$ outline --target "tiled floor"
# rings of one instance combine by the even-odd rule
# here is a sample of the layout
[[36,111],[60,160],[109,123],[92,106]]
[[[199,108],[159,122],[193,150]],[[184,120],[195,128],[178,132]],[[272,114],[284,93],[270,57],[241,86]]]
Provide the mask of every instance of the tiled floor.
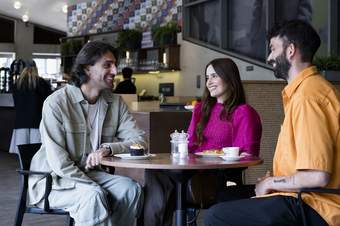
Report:
[[[18,185],[19,179],[17,174],[15,170],[18,164],[17,162],[16,155],[10,154],[0,150],[0,226],[10,226],[14,224],[14,221],[19,191],[18,190]],[[25,214],[24,220],[22,226],[63,226],[65,218],[64,216],[41,216],[34,214]],[[203,212],[201,212],[198,219],[198,226],[202,226],[202,218]]]

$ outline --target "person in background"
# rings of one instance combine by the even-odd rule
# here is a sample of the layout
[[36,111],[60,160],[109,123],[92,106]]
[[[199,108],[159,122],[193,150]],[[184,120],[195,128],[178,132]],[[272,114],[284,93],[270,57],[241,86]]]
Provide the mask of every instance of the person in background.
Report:
[[114,92],[118,94],[136,94],[136,87],[134,83],[132,81],[132,75],[133,71],[131,68],[127,67],[126,67],[122,69],[122,74],[124,81],[120,82],[117,86]]
[[9,153],[18,153],[17,145],[24,144],[36,143],[40,143],[41,141],[39,130],[39,124],[41,120],[42,114],[42,108],[44,100],[51,94],[51,85],[46,81],[38,75],[38,70],[34,61],[27,61],[26,66],[23,70],[21,74],[16,81],[13,87],[13,91],[14,107],[16,112],[15,125],[12,136],[10,148]]
[[[320,45],[320,37],[311,25],[300,20],[293,20],[273,28],[268,35],[271,53],[268,57],[268,61],[273,67],[275,77],[286,80],[288,84],[282,92],[285,117],[280,131],[273,162],[273,175],[267,173],[263,178],[259,178],[255,191],[256,198],[221,203],[212,207],[207,211],[204,222],[206,226],[235,225],[269,226],[284,225],[298,226],[303,225],[302,215],[296,192],[303,188],[325,187],[330,188],[340,188],[340,96],[338,90],[323,78],[312,64],[313,57]],[[335,194],[305,193],[302,197],[304,201],[304,210],[309,226],[333,226],[340,225],[340,196]]]
[[[260,146],[262,131],[262,127],[260,118],[257,112],[250,105],[246,104],[245,96],[238,69],[236,65],[231,59],[225,58],[215,59],[208,64],[205,69],[206,79],[206,85],[202,99],[202,102],[198,102],[195,106],[188,131],[189,137],[189,153],[196,153],[204,150],[217,149],[221,149],[225,147],[235,146],[240,147],[241,156],[258,156],[260,151]],[[144,216],[146,225],[171,225],[174,206],[173,198],[174,182],[162,172],[154,172],[148,172],[146,179],[146,183],[145,212]],[[193,177],[190,183],[193,185],[198,177],[204,181],[204,190],[214,190],[213,193],[217,192],[216,188],[209,188],[208,184],[212,177],[218,179],[219,172],[214,171],[207,174],[203,172]],[[228,179],[242,181],[242,170],[228,171]],[[251,187],[250,193],[248,188],[242,191],[244,196],[249,197],[253,195],[254,187]],[[218,195],[224,199],[228,199],[232,195],[224,193]],[[238,187],[238,191],[243,190]]]
[[[136,144],[146,146],[144,137],[145,133],[138,128],[126,105],[119,96],[112,93],[113,80],[117,71],[115,63],[114,49],[108,44],[96,41],[86,43],[76,57],[72,72],[72,85],[68,85],[56,91],[46,99],[43,108],[40,130],[42,137],[42,145],[40,149],[34,156],[31,163],[30,170],[51,172],[53,180],[49,199],[51,208],[65,209],[75,221],[75,226],[119,226],[129,226],[134,224],[139,213],[143,196],[140,185],[129,178],[110,174],[101,170],[99,166],[102,158],[108,156],[129,151],[129,145]],[[28,189],[29,199],[32,205],[42,206],[45,188],[45,180],[40,176],[30,176]]]

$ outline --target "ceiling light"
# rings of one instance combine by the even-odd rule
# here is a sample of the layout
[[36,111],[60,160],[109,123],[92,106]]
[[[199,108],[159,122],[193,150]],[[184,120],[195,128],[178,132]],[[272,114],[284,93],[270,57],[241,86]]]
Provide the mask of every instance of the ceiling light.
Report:
[[22,21],[24,22],[28,22],[29,18],[29,16],[25,14],[22,16]]
[[62,9],[63,13],[67,13],[68,11],[68,5],[64,4],[66,5],[63,5]]
[[15,1],[13,7],[16,9],[20,9],[22,5],[20,1]]

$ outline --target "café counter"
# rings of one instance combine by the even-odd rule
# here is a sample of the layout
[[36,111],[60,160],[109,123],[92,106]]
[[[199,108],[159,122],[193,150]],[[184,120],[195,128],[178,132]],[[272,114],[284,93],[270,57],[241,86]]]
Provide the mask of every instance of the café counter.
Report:
[[159,101],[148,101],[144,102],[132,102],[128,104],[129,108],[133,115],[136,120],[138,126],[146,132],[150,153],[170,153],[170,134],[176,130],[180,131],[182,130],[187,131],[190,121],[192,112],[183,109],[183,106],[179,106],[173,105],[172,106],[160,107]]

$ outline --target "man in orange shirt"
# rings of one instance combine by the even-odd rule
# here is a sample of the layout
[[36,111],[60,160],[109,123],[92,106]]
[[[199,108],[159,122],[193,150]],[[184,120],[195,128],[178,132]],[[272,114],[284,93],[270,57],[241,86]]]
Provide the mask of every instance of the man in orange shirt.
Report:
[[[255,188],[256,198],[222,203],[216,205],[209,209],[205,217],[205,225],[225,225],[270,226],[289,225],[298,226],[303,225],[301,213],[296,193],[302,188],[324,187],[331,188],[340,188],[340,97],[338,91],[320,75],[316,68],[311,63],[314,55],[320,45],[320,38],[311,25],[295,19],[272,29],[268,36],[270,43],[271,52],[267,60],[273,67],[275,76],[286,80],[288,84],[282,92],[285,116],[281,129],[275,153],[273,165],[273,176],[267,175],[259,180]],[[340,226],[340,195],[308,193],[303,197],[307,219],[309,226]]]

